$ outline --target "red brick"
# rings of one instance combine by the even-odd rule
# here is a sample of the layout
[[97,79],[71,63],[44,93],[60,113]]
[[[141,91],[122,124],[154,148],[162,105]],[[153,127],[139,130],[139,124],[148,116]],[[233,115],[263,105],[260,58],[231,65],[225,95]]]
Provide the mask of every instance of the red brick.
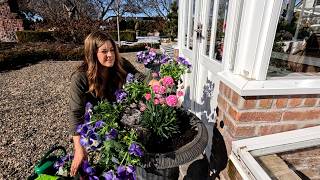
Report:
[[308,107],[312,107],[316,105],[318,99],[316,98],[305,98],[304,101],[304,106]]
[[239,102],[239,100],[240,96],[238,94],[238,92],[237,94],[234,90],[232,93],[231,102],[236,106],[238,106]]
[[282,112],[239,112],[237,115],[235,120],[244,122],[245,121],[266,121],[271,122],[280,121],[282,114]]
[[231,118],[235,119],[234,120],[238,118],[237,115],[238,117],[238,113],[237,108],[236,110],[233,106],[229,106],[228,109],[228,111],[227,111]]
[[291,97],[288,102],[288,107],[299,107],[300,106],[302,102],[302,98],[300,97]]
[[275,105],[277,109],[279,109],[287,107],[288,98],[279,98],[275,100],[277,101],[276,102]]
[[227,86],[225,86],[224,89],[224,93],[226,98],[230,100],[231,100],[231,97],[232,89]]
[[256,101],[257,103],[256,97],[248,97],[250,98],[246,97],[248,98],[243,98],[241,99],[242,103],[243,104],[239,105],[239,108],[242,109],[254,109],[256,106]]
[[219,94],[218,97],[217,102],[218,100],[218,106],[221,111],[226,112],[227,110],[228,104],[223,97]]
[[300,110],[288,111],[283,113],[283,120],[307,120],[320,119],[320,109],[315,109],[311,110]]
[[262,99],[258,100],[259,104],[258,102],[259,105],[259,108],[267,109],[271,108],[271,107],[273,100],[274,99]]
[[297,129],[297,125],[295,124],[283,124],[279,125],[271,125],[261,126],[259,130],[259,135],[265,135],[277,133],[282,132],[293,130]]
[[219,90],[220,94],[223,94],[224,92],[224,86],[225,86],[223,82],[220,81],[219,86]]
[[233,135],[238,138],[241,138],[239,137],[244,138],[244,137],[246,138],[255,136],[255,131],[256,127],[254,126],[236,126],[235,129],[235,131]]

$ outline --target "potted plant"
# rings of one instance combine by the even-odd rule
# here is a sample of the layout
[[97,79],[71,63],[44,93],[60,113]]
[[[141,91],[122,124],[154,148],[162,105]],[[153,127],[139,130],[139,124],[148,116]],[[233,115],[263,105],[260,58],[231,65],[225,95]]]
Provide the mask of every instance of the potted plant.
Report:
[[[158,72],[153,72],[153,78],[159,80],[150,87],[142,82],[135,79],[132,74],[128,74],[126,83],[123,88],[116,91],[116,103],[101,102],[94,107],[89,103],[87,103],[84,124],[78,125],[78,133],[81,135],[80,144],[85,147],[88,152],[88,160],[81,165],[85,176],[89,179],[97,179],[102,178],[110,180],[117,179],[178,179],[179,173],[179,166],[194,159],[203,152],[207,144],[208,135],[204,124],[194,115],[190,112],[180,107],[181,99],[184,95],[183,90],[178,88],[179,79],[192,65],[182,57],[176,60],[166,57],[166,61],[157,60],[161,65]],[[63,169],[68,163],[58,163],[57,169]],[[163,58],[164,56],[156,54],[155,57]]]

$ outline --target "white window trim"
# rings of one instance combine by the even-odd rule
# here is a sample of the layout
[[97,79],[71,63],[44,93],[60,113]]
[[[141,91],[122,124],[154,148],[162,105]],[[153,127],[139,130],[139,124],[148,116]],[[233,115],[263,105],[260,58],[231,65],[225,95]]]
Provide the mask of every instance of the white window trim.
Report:
[[296,130],[290,131],[280,133],[257,137],[240,140],[232,142],[232,151],[230,157],[230,159],[233,163],[240,174],[244,179],[271,179],[263,169],[258,163],[253,156],[258,156],[265,155],[303,148],[313,147],[320,145],[320,126],[313,127]]
[[[296,78],[292,77],[285,78],[283,77],[268,79],[267,81],[266,77],[272,50],[272,48],[279,16],[282,4],[282,0],[258,0],[241,0],[244,2],[234,0],[230,0],[225,42],[224,51],[224,72],[219,73],[220,79],[226,84],[236,91],[239,95],[244,96],[271,95],[311,94],[319,94],[320,90],[320,77],[300,76]],[[233,72],[230,71],[233,60],[234,64]],[[237,35],[237,30],[239,34]]]

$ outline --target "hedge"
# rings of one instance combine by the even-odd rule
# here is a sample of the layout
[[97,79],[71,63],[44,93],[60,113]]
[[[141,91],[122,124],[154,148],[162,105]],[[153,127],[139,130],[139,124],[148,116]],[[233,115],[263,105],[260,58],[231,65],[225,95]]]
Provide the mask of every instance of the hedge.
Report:
[[27,31],[17,31],[16,33],[18,41],[19,42],[44,42],[55,41],[55,37],[54,39],[52,32],[48,31],[31,31],[25,30]]
[[[136,41],[136,32],[134,31],[120,31],[120,40],[123,41],[127,41],[131,42]],[[118,37],[118,35],[117,31],[109,31],[108,33],[110,34],[115,41],[117,41]]]
[[[0,51],[0,71],[5,70],[14,69],[19,66],[31,63],[35,63],[44,60],[48,60],[71,61],[78,61],[84,59],[84,54],[83,45],[79,46],[72,44],[45,43],[27,43],[23,44],[18,44],[13,48]],[[139,44],[132,46],[121,46],[119,49],[120,52],[135,52],[139,51],[146,50],[146,46],[155,48],[159,48],[160,43],[154,44],[148,44],[142,43],[144,44]]]

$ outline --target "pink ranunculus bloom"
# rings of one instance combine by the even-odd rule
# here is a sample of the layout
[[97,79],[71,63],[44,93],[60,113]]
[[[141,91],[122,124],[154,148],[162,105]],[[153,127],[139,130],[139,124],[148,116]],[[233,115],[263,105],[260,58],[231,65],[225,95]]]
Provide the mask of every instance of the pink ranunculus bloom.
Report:
[[163,96],[161,94],[155,94],[155,98],[159,99]]
[[163,85],[167,87],[169,86],[173,86],[174,85],[174,81],[172,77],[168,76],[165,76],[162,80]]
[[160,86],[158,85],[153,85],[152,88],[154,93],[157,93],[155,94],[159,93],[160,89]]
[[159,76],[157,72],[153,72],[152,75],[153,78],[157,78]]
[[156,98],[154,100],[154,104],[157,105],[160,103],[160,100]]
[[177,96],[180,97],[184,95],[183,91],[177,91]]
[[166,99],[166,102],[168,106],[173,107],[177,106],[178,100],[177,96],[173,95],[169,95]]
[[159,93],[162,94],[166,93],[166,87],[164,86],[160,86]]
[[166,102],[165,98],[161,98],[159,99],[160,103],[161,104],[165,104]]
[[147,100],[150,100],[151,98],[151,94],[149,93],[148,92],[145,96],[146,101]]

